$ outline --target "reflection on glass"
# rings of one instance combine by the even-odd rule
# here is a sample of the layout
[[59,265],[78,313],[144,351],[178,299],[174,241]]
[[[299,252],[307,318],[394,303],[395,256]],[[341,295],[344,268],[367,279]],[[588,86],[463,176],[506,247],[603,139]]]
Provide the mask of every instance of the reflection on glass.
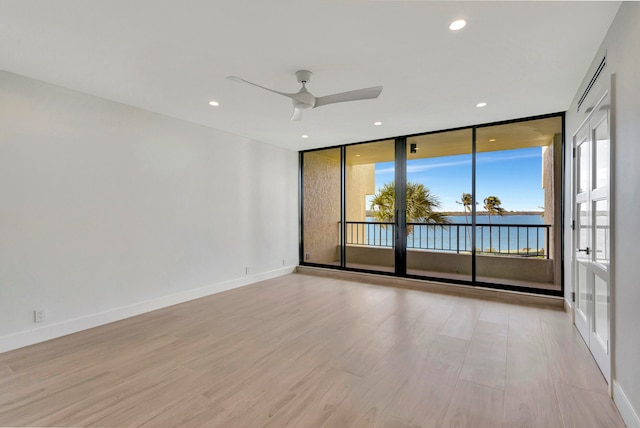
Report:
[[596,300],[595,305],[595,331],[604,344],[608,344],[609,331],[609,315],[608,311],[609,301],[609,288],[607,282],[595,274],[595,296]]
[[[577,203],[578,218],[578,222],[577,227],[578,231],[577,238],[577,249],[584,249],[588,248],[589,244],[589,222],[588,207],[586,203]],[[578,252],[578,256],[583,255],[587,254]]]
[[594,188],[600,188],[609,185],[609,139],[608,124],[606,115],[604,119],[594,130],[595,144],[595,181]]
[[559,280],[555,275],[558,261],[556,256],[554,235],[558,222],[554,206],[555,194],[560,188],[560,163],[556,157],[561,148],[562,120],[555,117],[478,128],[476,132],[476,192],[477,210],[475,234],[476,266],[477,280],[482,281],[535,288],[560,289]]
[[606,266],[609,262],[610,242],[609,212],[608,207],[608,200],[599,200],[594,203],[595,225],[595,240],[594,244],[595,258],[596,261]]
[[303,153],[303,190],[304,194],[303,205],[303,262],[333,265],[340,265],[340,193],[341,181],[340,166],[340,148],[331,149],[308,152]]
[[394,234],[395,208],[395,164],[395,140],[388,140],[379,142],[352,145],[346,147],[346,267],[391,272],[395,270]]
[[578,178],[578,193],[583,193],[587,191],[588,187],[588,180],[589,162],[588,153],[589,155],[588,146],[588,142],[582,142],[577,148],[579,161],[577,174]]
[[[418,276],[466,281],[476,280],[477,285],[494,284],[560,291],[560,210],[553,205],[561,193],[562,116],[522,121],[406,137],[406,166],[407,191],[407,224],[396,225],[396,140],[354,144],[337,148],[303,152],[302,157],[302,231],[303,247],[302,262],[343,266],[358,269],[391,272],[404,270],[395,261],[406,261],[407,273]],[[577,222],[588,229],[593,206],[580,208],[584,212]],[[589,146],[585,145],[587,151],[580,155],[582,165],[588,170]],[[397,236],[398,227],[403,230],[407,231],[405,249],[403,236]],[[590,237],[586,229],[578,239],[586,243]],[[590,180],[586,175],[582,181],[586,190]],[[477,175],[472,178],[473,164]]]
[[472,253],[471,189],[472,183],[472,129],[452,131],[416,136],[407,138],[407,273],[414,275],[471,281]]
[[576,300],[576,304],[577,308],[583,315],[585,317],[588,310],[587,273],[586,266],[582,263],[577,263],[577,268],[576,294],[578,297]]

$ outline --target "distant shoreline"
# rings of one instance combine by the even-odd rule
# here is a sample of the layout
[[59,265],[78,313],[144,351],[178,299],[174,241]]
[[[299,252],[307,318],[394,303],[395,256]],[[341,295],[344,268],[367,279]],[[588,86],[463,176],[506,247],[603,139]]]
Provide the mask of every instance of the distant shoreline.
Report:
[[[505,211],[502,216],[511,216],[532,215],[537,215],[541,216],[545,213],[542,211]],[[471,213],[462,211],[448,212],[444,211],[439,213],[445,216],[470,216]],[[481,216],[485,216],[489,214],[485,211],[476,211],[476,215]],[[366,217],[372,217],[372,213],[370,210],[366,210]]]
[[[532,215],[542,215],[545,213],[542,211],[505,211],[502,216]],[[441,214],[448,216],[468,216],[472,213],[458,212],[442,212]],[[476,211],[476,215],[488,215],[487,211],[480,211]],[[491,214],[494,215],[496,214]]]

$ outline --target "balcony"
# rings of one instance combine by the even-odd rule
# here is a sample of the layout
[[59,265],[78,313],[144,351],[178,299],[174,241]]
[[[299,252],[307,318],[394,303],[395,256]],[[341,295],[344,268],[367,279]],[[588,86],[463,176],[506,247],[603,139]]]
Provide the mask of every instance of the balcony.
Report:
[[[549,246],[550,241],[551,225],[477,223],[475,227],[476,233],[476,270],[477,280],[491,282],[497,279],[520,285],[542,288],[555,289],[553,263]],[[473,226],[465,223],[442,224],[408,223],[410,232],[407,237],[407,273],[417,275],[463,279],[471,276],[472,244]],[[395,224],[390,222],[357,222],[346,222],[347,264],[358,265],[362,267],[371,266],[392,268],[394,263],[394,242]]]
[[[508,224],[500,225],[485,223],[476,223],[476,253],[503,256],[549,258],[548,246],[551,225]],[[410,232],[407,238],[407,248],[411,249],[466,253],[471,252],[473,226],[469,224],[443,224],[407,223]],[[395,224],[391,222],[346,222],[346,244],[393,248],[395,228]]]

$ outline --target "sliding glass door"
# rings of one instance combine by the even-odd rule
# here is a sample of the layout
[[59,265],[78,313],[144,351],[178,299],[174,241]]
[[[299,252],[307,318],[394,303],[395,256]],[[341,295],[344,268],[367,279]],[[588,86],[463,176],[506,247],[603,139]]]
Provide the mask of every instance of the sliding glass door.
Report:
[[428,277],[468,281],[472,280],[472,240],[473,236],[471,194],[472,196],[472,129],[464,129],[455,131],[436,133],[407,138],[407,165],[406,169],[407,195],[407,274]]
[[346,147],[345,164],[345,198],[346,208],[345,241],[346,267],[360,269],[389,272],[395,272],[395,202],[395,186],[394,182],[395,166],[395,140],[388,140],[378,142],[352,145]]
[[561,292],[561,254],[562,136],[563,117],[550,115],[546,117],[418,135],[312,151],[302,153],[302,224],[301,263],[331,266],[344,269],[384,273],[475,285],[505,287],[552,294]]
[[560,222],[562,117],[547,118],[478,128],[476,134],[476,197],[477,205],[476,228],[476,281],[480,282],[543,289],[560,290],[560,264],[554,261],[560,256]]

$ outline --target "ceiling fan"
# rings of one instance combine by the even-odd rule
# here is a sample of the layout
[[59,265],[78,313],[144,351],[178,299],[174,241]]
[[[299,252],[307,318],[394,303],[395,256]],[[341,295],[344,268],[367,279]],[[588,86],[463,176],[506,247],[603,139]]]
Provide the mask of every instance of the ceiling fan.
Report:
[[302,117],[302,111],[319,107],[330,104],[351,101],[374,99],[378,97],[382,91],[383,87],[379,86],[361,89],[339,93],[321,97],[316,97],[306,90],[306,84],[310,82],[311,72],[306,70],[300,70],[295,73],[298,82],[302,84],[301,89],[296,93],[287,93],[276,91],[248,81],[236,76],[227,76],[230,80],[255,86],[277,94],[285,96],[291,99],[293,104],[294,110],[291,121],[300,121]]

